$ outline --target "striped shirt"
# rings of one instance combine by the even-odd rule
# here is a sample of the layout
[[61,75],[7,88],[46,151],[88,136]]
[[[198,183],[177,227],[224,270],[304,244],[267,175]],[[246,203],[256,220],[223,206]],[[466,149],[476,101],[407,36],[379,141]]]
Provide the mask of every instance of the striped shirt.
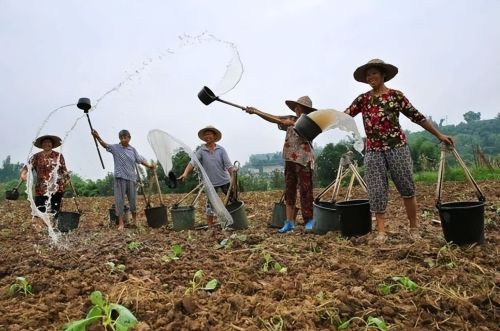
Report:
[[[208,176],[213,186],[216,187],[222,186],[230,183],[230,177],[228,171],[232,166],[231,162],[225,149],[221,145],[216,145],[214,150],[210,151],[205,145],[201,145],[196,151],[195,154],[197,158],[200,162]],[[191,162],[193,165],[195,164]]]
[[114,161],[114,177],[133,181],[135,182],[137,178],[136,176],[135,165],[145,161],[144,157],[140,156],[135,148],[129,145],[130,146],[125,147],[120,144],[111,144],[105,149],[113,155]]

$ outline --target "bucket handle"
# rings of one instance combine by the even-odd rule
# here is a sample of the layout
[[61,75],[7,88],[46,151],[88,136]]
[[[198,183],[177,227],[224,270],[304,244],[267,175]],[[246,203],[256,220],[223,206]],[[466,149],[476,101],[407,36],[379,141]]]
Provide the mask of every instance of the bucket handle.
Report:
[[479,201],[483,202],[487,200],[486,199],[464,162],[454,147],[442,144],[441,148],[439,168],[438,171],[438,178],[436,192],[436,207],[439,209],[441,205],[441,196],[444,178],[446,155],[447,152],[451,152],[454,156],[457,161],[464,171],[465,175],[469,182],[476,190],[476,195]]
[[224,200],[224,205],[228,205],[230,198],[233,197],[237,202],[238,200],[238,192],[237,173],[240,167],[240,163],[239,161],[235,161],[233,165],[233,171],[232,173],[230,185],[228,191]]
[[145,202],[146,209],[151,207],[150,201],[146,196],[144,186],[144,184],[142,180],[138,166],[137,165],[135,166],[138,179],[139,185],[141,188],[142,194],[144,198]]
[[156,169],[152,169],[155,181],[157,187],[157,191],[159,198],[159,199],[161,206],[164,206],[163,198],[161,192],[161,190],[158,178],[156,171]]
[[72,199],[74,203],[76,210],[80,215],[82,212],[77,201],[76,197],[78,197],[78,195],[71,180],[71,179],[68,178],[68,181],[72,190]]
[[200,182],[197,186],[185,195],[175,203],[174,204],[173,206],[176,207],[188,197],[192,194],[198,190],[198,194],[197,195],[191,204],[192,206],[196,202],[202,191],[203,183],[204,182]]

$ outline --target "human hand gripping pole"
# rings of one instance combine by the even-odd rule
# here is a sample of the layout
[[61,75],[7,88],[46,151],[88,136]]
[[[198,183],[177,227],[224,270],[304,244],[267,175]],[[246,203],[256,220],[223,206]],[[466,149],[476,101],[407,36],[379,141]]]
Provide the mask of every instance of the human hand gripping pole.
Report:
[[[83,110],[86,115],[91,131],[93,131],[93,129],[88,112],[91,108],[90,98],[80,98],[78,101],[77,106],[78,108]],[[94,140],[101,164],[103,169],[105,169],[105,167],[101,156],[96,137],[94,135]]]

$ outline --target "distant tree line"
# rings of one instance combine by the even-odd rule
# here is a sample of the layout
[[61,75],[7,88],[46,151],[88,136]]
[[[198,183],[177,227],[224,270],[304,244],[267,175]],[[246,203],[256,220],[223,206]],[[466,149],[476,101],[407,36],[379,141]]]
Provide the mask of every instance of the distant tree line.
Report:
[[[500,114],[490,120],[481,120],[481,113],[469,111],[463,115],[465,121],[457,125],[443,125],[444,120],[440,120],[439,123],[433,122],[442,132],[453,137],[455,141],[457,150],[460,155],[468,165],[472,165],[476,159],[478,150],[493,161],[493,164],[498,164],[500,153]],[[441,146],[434,136],[425,131],[413,133],[406,132],[414,164],[414,172],[427,171],[435,171],[438,167]],[[354,151],[352,139],[334,144],[330,143],[322,147],[314,146],[317,153],[315,172],[315,186],[324,187],[335,179],[340,159],[345,152]],[[241,169],[238,174],[238,180],[240,191],[264,191],[284,188],[284,175],[282,171],[275,170],[270,173],[263,173],[255,174]],[[113,196],[113,173],[108,173],[103,179],[93,180],[85,180],[73,172],[70,177],[73,185],[80,196]],[[185,193],[193,189],[199,182],[199,176],[196,171],[184,182],[179,182],[177,188],[168,188],[167,183],[167,176],[158,162],[157,173],[162,193]],[[11,163],[11,157],[7,156],[0,169],[0,186],[2,190],[15,187],[18,181],[22,163]],[[256,168],[283,164],[281,152],[251,155],[248,162],[242,169],[249,167]],[[179,151],[173,157],[173,172],[178,176],[182,173],[185,167],[190,160],[189,154],[183,151]],[[155,192],[153,174],[139,167],[146,192]],[[362,155],[354,152],[354,161],[362,168]],[[66,194],[72,194],[69,187]]]

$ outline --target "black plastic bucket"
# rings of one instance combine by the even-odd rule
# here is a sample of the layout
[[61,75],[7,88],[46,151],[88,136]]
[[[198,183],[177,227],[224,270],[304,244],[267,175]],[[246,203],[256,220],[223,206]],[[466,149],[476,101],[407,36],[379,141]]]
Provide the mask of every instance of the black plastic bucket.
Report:
[[61,232],[68,232],[73,230],[77,228],[79,224],[79,221],[81,214],[76,212],[68,212],[62,211],[58,213],[57,220],[57,229]]
[[167,207],[165,206],[160,206],[158,207],[153,207],[147,208],[145,209],[145,213],[147,221],[148,226],[152,228],[159,228],[162,226],[166,225],[168,220],[167,211]]
[[226,207],[233,219],[233,223],[230,227],[233,229],[237,230],[246,229],[248,228],[248,223],[245,209],[244,204],[242,201],[235,201],[230,204]]
[[294,129],[297,134],[302,137],[309,141],[311,141],[322,132],[321,128],[310,118],[306,115],[302,114],[296,122],[294,126]]
[[[286,219],[286,207],[285,203],[281,202],[276,202],[278,203],[274,203],[271,222],[269,226],[273,228],[280,228],[284,226],[284,222]],[[299,209],[299,208],[295,207],[294,219],[294,221],[298,213]]]
[[[118,225],[118,218],[116,214],[115,206],[113,204],[112,206],[109,210],[109,219],[111,224]],[[129,209],[128,206],[125,206],[124,209],[124,223],[128,223],[128,213]]]
[[340,228],[340,224],[339,215],[337,211],[336,206],[334,202],[321,201],[313,202],[313,211],[315,223],[313,231],[317,234],[323,235],[330,231],[338,231]]
[[438,208],[445,240],[448,242],[452,242],[458,245],[463,245],[467,244],[480,243],[484,243],[484,207],[485,203],[480,201],[467,201],[465,202],[453,202],[441,204]]
[[360,236],[371,232],[371,224],[372,224],[369,200],[363,199],[357,200],[349,200],[336,203],[336,208],[339,215],[340,227],[341,235],[345,237]]
[[193,229],[195,222],[195,208],[192,206],[178,206],[176,207],[172,207],[171,210],[172,226],[173,230],[178,231],[188,229]]

